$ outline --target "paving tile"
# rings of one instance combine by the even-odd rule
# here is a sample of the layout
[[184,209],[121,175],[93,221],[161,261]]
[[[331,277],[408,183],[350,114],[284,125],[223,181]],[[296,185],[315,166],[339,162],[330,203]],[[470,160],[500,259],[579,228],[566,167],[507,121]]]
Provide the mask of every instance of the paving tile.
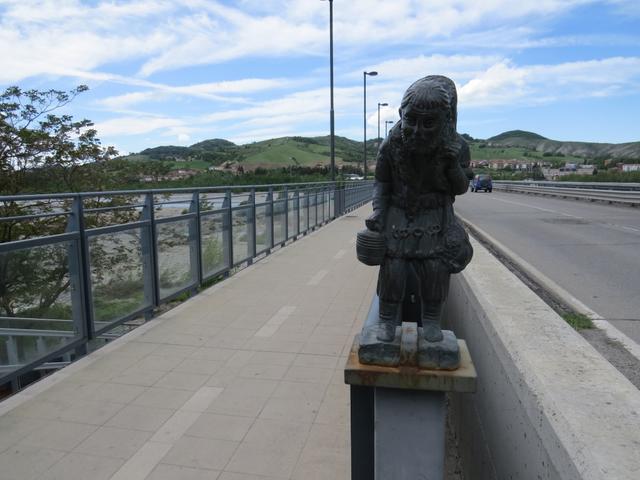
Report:
[[0,416],[0,453],[14,445],[32,433],[48,425],[49,421],[40,419],[35,419],[18,416],[12,413]]
[[70,407],[70,402],[66,401],[49,401],[43,396],[38,396],[38,397],[31,399],[16,407],[11,412],[11,414],[16,416],[37,419],[41,419],[52,420],[59,419],[61,414]]
[[208,413],[213,413],[253,417],[257,417],[268,399],[264,396],[259,396],[239,395],[234,393],[230,394],[225,391],[218,396],[212,403],[207,410]]
[[131,341],[127,343],[122,345],[115,350],[117,356],[128,356],[132,357],[136,359],[140,359],[150,354],[156,350],[160,345],[158,344],[146,343],[134,341]]
[[39,476],[45,472],[61,459],[66,453],[62,451],[37,447],[26,445],[19,445],[11,447],[0,454],[0,470],[2,477],[11,480],[34,480]]
[[254,353],[250,360],[250,364],[270,365],[281,366],[290,366],[293,362],[296,356],[296,353],[278,352],[264,352],[260,351]]
[[337,357],[330,355],[322,355],[301,353],[296,356],[296,358],[293,363],[294,366],[327,368],[334,369],[337,363]]
[[167,420],[153,435],[150,440],[152,442],[157,442],[161,443],[172,444],[182,437],[187,430],[195,423],[201,414],[200,412],[178,410],[174,415]]
[[44,473],[38,480],[106,480],[111,479],[113,473],[121,467],[123,460],[119,459],[96,456],[77,453],[69,453],[63,458]]
[[110,377],[109,382],[143,386],[151,386],[158,381],[161,377],[165,375],[166,371],[153,371],[146,369],[141,369],[135,366]]
[[123,404],[100,402],[89,402],[81,401],[76,402],[60,413],[58,418],[63,421],[83,423],[94,425],[102,425],[124,407]]
[[183,359],[180,357],[151,354],[138,361],[136,365],[138,368],[145,369],[163,371],[167,372],[175,368]]
[[206,383],[210,376],[205,374],[181,372],[168,372],[155,383],[154,386],[168,388],[175,388],[189,390],[196,390]]
[[327,389],[327,385],[320,383],[297,382],[287,381],[286,380],[280,382],[272,394],[272,398],[290,398],[304,401],[308,400],[321,402],[324,397]]
[[200,347],[196,346],[184,345],[172,345],[162,344],[158,349],[154,351],[155,354],[164,356],[168,357],[172,357],[172,356],[185,358],[190,356],[194,354]]
[[162,463],[215,470],[222,470],[225,466],[237,448],[238,442],[208,438],[205,442],[202,438],[185,436],[179,439],[163,459]]
[[270,398],[265,405],[260,414],[260,418],[297,422],[310,423],[314,421],[320,408],[320,401],[303,400],[296,398]]
[[325,344],[311,341],[304,344],[302,348],[301,348],[299,353],[324,355],[337,356],[341,353],[343,348],[341,344]]
[[145,479],[171,448],[171,444],[156,442],[147,442],[131,457],[125,463],[111,478],[111,480],[130,480]]
[[148,477],[144,480],[214,480],[219,479],[220,471],[167,464],[161,463],[155,467]]
[[245,366],[240,370],[239,377],[262,379],[279,380],[283,378],[288,370],[288,366],[252,363]]
[[246,378],[238,377],[224,389],[224,394],[227,395],[248,396],[269,397],[277,387],[278,383],[276,380],[252,378]]
[[160,387],[147,387],[130,405],[137,405],[147,407],[152,407],[172,409],[177,409],[181,406],[193,395],[193,391],[179,389],[175,389]]
[[149,438],[151,434],[143,431],[110,427],[101,427],[78,445],[74,451],[80,453],[116,458],[127,459],[137,452],[141,447]]
[[348,480],[351,478],[349,461],[347,452],[343,449],[337,448],[315,448],[309,449],[305,448],[297,464],[294,472],[291,478],[295,480],[323,480],[327,479],[338,480]]
[[[47,421],[47,422],[21,440],[21,444],[44,448],[52,448],[58,450],[71,451],[81,442],[90,435],[97,430],[98,426],[79,423],[56,421]],[[1,435],[6,435],[3,429]]]
[[217,480],[272,480],[277,477],[269,477],[258,475],[253,475],[240,473],[230,472],[222,472],[220,476],[219,476]]
[[181,359],[183,360],[173,369],[176,372],[194,373],[201,374],[212,375],[225,365],[223,361],[214,361],[201,358],[189,358]]
[[211,347],[200,347],[195,350],[188,356],[191,358],[198,359],[202,359],[211,361],[215,361],[224,362],[230,358],[234,354],[236,350],[234,349],[230,349]]
[[226,467],[227,471],[280,478],[289,478],[293,472],[300,452],[299,448],[287,448],[277,445],[273,445],[256,448],[256,445],[248,443],[242,443],[238,448]]
[[264,447],[269,447],[275,445],[286,448],[295,449],[300,449],[305,442],[311,427],[309,423],[298,423],[257,418],[243,440],[243,443],[250,443],[257,446]]
[[333,369],[314,367],[309,367],[291,366],[284,378],[287,380],[302,382],[324,383],[327,384],[329,383],[333,374]]
[[211,438],[223,440],[228,440],[240,442],[244,437],[255,420],[250,417],[235,416],[204,413],[198,417],[194,423],[185,433],[185,435],[206,438]]
[[174,414],[174,410],[163,408],[159,408],[146,406],[130,405],[124,407],[105,424],[107,426],[133,429],[154,432]]

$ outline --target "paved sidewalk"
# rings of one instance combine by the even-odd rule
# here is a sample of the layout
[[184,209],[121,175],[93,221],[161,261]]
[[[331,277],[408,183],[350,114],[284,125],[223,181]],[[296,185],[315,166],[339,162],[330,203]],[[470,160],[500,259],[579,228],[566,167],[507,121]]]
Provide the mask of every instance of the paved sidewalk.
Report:
[[377,269],[363,266],[355,258],[355,233],[362,228],[371,206],[365,206],[279,251],[123,337],[0,404],[0,477],[4,480],[170,480],[349,479],[349,399],[342,373],[345,358],[374,293]]

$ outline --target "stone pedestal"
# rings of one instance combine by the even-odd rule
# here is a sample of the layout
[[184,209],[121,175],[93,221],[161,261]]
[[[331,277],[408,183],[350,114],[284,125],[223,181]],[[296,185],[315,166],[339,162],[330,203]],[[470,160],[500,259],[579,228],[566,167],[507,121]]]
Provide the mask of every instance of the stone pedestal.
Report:
[[476,373],[465,342],[457,340],[460,354],[460,366],[455,370],[430,370],[417,367],[418,343],[411,340],[418,335],[417,326],[404,323],[400,338],[409,344],[398,350],[403,352],[399,358],[397,367],[362,364],[359,359],[360,335],[356,337],[345,367],[345,382],[351,386],[351,406],[352,480],[412,480],[423,478],[433,480],[442,480],[444,473],[445,420],[446,416],[445,392],[474,393],[476,386]]

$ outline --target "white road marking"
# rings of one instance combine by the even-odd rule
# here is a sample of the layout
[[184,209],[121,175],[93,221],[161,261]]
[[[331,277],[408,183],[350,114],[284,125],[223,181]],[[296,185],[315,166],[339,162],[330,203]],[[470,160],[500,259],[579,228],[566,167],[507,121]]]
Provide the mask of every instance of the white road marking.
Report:
[[[492,197],[494,200],[530,208],[537,210],[542,211],[573,218],[587,220],[587,218],[558,211],[530,205],[518,202]],[[640,229],[635,228],[624,225],[620,225],[608,223],[599,223],[599,225],[617,230],[625,230],[635,232],[640,232]]]
[[271,337],[295,310],[296,310],[297,306],[284,306],[277,311],[266,323],[263,327],[258,330],[254,335],[256,337]]
[[536,210],[543,211],[560,215],[569,217],[582,219],[583,217],[578,216],[561,212],[555,210],[538,207],[518,202],[493,197],[494,200],[502,202],[521,206],[531,208]]
[[329,272],[326,270],[321,270],[315,274],[307,283],[308,286],[314,286],[318,285],[327,274]]
[[340,249],[333,258],[335,259],[339,259],[343,258],[347,251],[343,249]]
[[118,471],[110,479],[115,480],[144,480],[158,464],[174,445],[195,422],[211,403],[224,389],[219,387],[204,386],[195,392],[161,427]]

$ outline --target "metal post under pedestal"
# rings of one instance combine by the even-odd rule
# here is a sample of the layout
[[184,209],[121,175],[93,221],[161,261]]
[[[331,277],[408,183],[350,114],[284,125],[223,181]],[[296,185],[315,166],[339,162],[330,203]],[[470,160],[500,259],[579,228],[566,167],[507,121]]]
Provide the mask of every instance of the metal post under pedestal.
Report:
[[431,370],[408,367],[387,367],[360,363],[358,353],[360,345],[357,335],[345,367],[345,381],[351,388],[351,480],[442,480],[444,476],[446,407],[445,392],[471,393],[476,389],[476,373],[465,342],[458,339],[461,356],[460,366],[455,371]]
[[446,411],[444,393],[440,392],[381,388],[374,388],[375,424],[375,480],[414,480],[419,479],[442,480],[444,474],[445,446],[445,425]]

